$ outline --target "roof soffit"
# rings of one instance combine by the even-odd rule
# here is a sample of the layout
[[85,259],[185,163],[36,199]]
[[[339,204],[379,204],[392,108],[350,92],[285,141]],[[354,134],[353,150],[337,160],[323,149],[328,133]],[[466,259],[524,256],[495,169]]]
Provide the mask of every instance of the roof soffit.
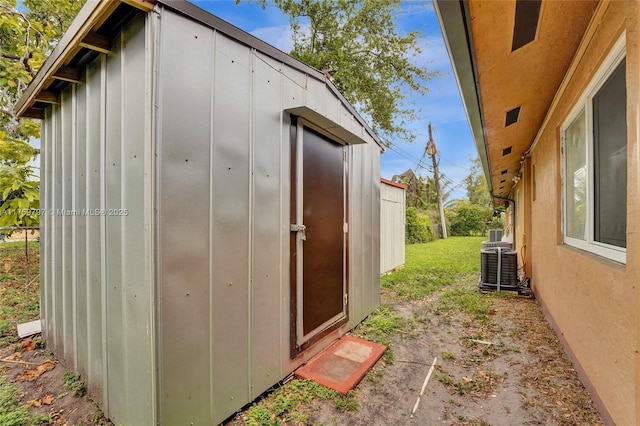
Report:
[[[488,154],[489,169],[494,195],[507,196],[513,187],[513,179],[518,175],[522,156],[532,144],[559,87],[573,58],[597,5],[597,1],[543,1],[535,40],[511,52],[515,18],[516,1],[471,0],[468,5],[480,96],[485,140]],[[520,106],[518,121],[506,127],[506,112]],[[510,148],[510,153],[503,155]]]

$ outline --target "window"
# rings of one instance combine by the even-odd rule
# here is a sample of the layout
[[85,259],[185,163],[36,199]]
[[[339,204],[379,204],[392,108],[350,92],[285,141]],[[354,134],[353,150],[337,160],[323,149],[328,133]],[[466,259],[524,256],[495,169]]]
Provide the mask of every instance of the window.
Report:
[[565,243],[626,264],[627,149],[626,96],[626,76],[625,41],[623,36],[616,44],[574,108],[561,130],[563,153],[563,234]]

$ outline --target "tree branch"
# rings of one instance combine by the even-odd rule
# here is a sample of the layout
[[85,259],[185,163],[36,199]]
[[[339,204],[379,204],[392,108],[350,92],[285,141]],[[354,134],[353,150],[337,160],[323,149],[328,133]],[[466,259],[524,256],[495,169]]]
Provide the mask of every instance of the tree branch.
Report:
[[23,58],[20,56],[9,54],[4,52],[0,52],[0,56],[1,56],[8,59],[17,60],[22,61]]
[[13,111],[2,108],[0,108],[0,113],[7,115],[9,115],[12,119],[16,119],[16,117]]

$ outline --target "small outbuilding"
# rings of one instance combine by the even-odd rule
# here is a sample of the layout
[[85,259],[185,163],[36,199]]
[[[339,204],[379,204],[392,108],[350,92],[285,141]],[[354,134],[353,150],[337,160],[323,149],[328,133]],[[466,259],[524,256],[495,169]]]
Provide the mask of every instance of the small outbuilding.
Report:
[[381,178],[381,196],[380,265],[380,270],[381,274],[385,274],[403,266],[405,262],[405,253],[406,213],[406,185],[392,181],[387,179]]
[[88,1],[17,105],[18,115],[42,119],[41,201],[46,213],[41,218],[41,309],[45,341],[65,365],[81,373],[92,396],[115,424],[217,424],[278,382],[320,350],[360,322],[379,305],[380,245],[380,140],[325,75],[188,2],[179,0],[127,1]]

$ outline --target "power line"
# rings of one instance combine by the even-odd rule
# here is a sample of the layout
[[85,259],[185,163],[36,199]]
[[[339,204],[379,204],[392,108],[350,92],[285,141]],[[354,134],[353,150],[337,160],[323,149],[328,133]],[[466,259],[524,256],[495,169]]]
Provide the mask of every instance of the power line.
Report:
[[397,154],[402,157],[419,167],[421,167],[427,169],[427,166],[420,160],[418,160],[410,154],[391,144],[387,147]]
[[[417,158],[407,151],[392,143],[389,143],[389,147],[392,151],[411,162],[418,167],[425,168],[423,169],[429,170],[429,166],[424,163],[424,154],[421,159],[417,159]],[[439,153],[440,160],[442,160],[465,171],[470,172],[473,171],[470,169],[455,163],[445,158]]]
[[471,172],[471,169],[464,167],[451,161],[446,159],[446,158],[441,157],[441,159],[450,164],[460,168],[466,171]]
[[441,174],[441,177],[446,180],[452,185],[451,187],[452,189],[457,188],[464,190],[466,190],[465,183],[463,182],[457,182],[447,176],[443,174]]
[[[416,158],[418,157],[413,156],[413,154],[396,145],[392,144],[390,144],[390,148],[392,148],[395,152],[404,154],[406,157],[404,158],[410,159],[414,164],[419,165],[422,161]],[[409,157],[411,158],[406,158]]]

